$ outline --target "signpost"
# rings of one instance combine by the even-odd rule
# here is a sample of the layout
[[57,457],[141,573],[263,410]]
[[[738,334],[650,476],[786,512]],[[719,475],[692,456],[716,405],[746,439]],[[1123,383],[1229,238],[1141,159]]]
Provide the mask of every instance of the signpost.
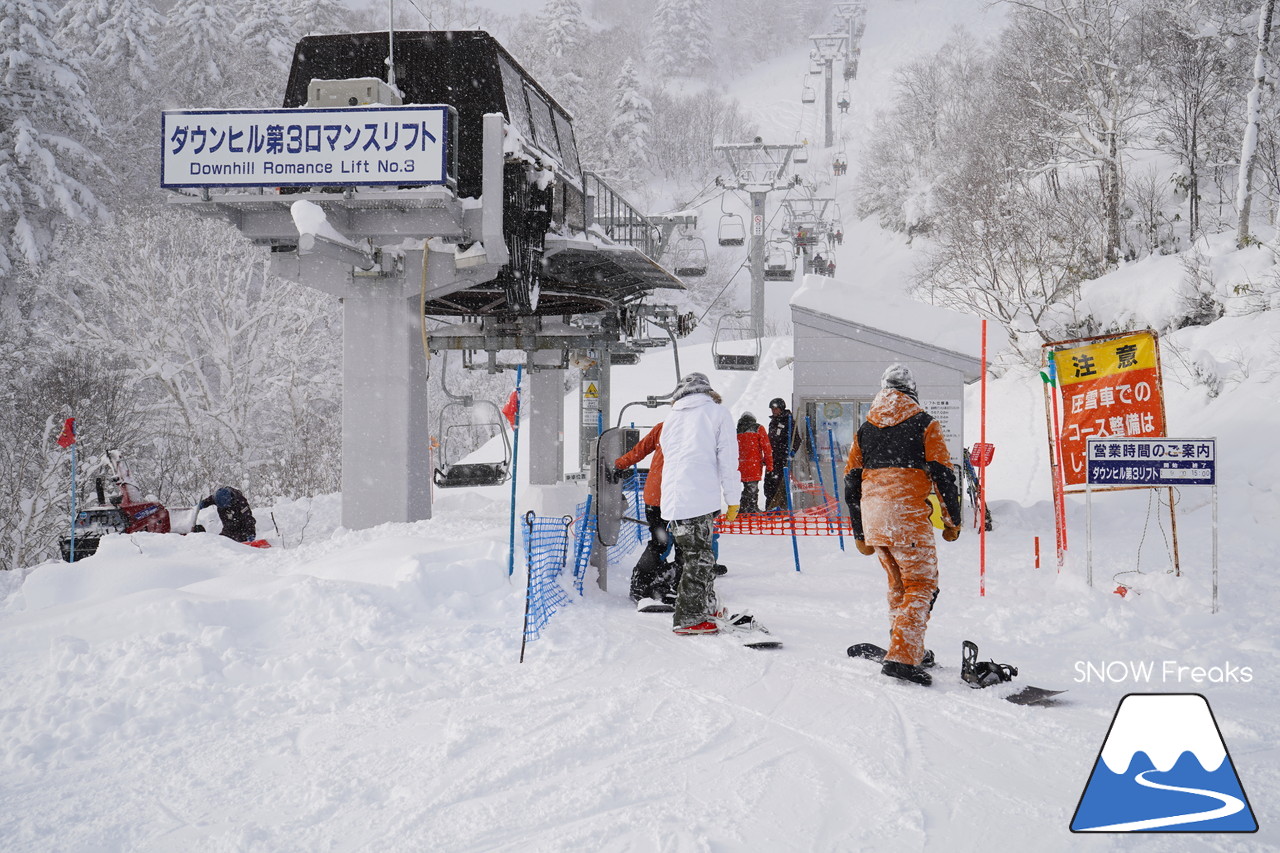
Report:
[[419,185],[444,184],[451,182],[449,133],[451,106],[379,106],[343,108],[305,108],[266,110],[186,110],[162,112],[161,187],[168,188]]
[[1216,438],[1188,438],[1089,437],[1086,446],[1086,505],[1087,581],[1092,587],[1092,496],[1095,485],[1107,488],[1146,488],[1196,486],[1212,487],[1212,613],[1218,611],[1218,511],[1216,465]]

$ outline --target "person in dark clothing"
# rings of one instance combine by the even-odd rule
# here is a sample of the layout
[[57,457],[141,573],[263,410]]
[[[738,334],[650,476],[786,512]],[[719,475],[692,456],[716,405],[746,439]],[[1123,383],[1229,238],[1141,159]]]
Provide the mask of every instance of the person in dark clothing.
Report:
[[786,497],[783,478],[785,468],[789,467],[793,456],[800,446],[801,434],[796,428],[793,413],[787,409],[785,400],[779,397],[770,402],[771,415],[767,432],[772,456],[772,470],[765,475],[764,482],[765,506],[766,511],[786,509]]
[[[673,604],[683,566],[682,554],[674,547],[674,541],[669,531],[667,521],[661,517],[661,484],[664,461],[660,440],[663,423],[660,422],[626,454],[615,461],[615,468],[620,472],[653,454],[643,493],[645,520],[649,527],[650,539],[633,570],[630,587],[630,598],[638,603],[645,599],[653,599]],[[674,551],[674,560],[669,564],[666,557]]]
[[221,534],[238,542],[250,542],[256,539],[256,521],[248,501],[238,489],[228,486],[220,488],[213,494],[201,500],[196,511],[215,505],[222,524]]

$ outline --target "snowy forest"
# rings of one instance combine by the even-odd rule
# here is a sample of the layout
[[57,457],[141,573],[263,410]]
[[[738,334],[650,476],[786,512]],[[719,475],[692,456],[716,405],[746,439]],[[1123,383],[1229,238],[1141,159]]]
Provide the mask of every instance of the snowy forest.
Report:
[[[259,107],[279,105],[294,42],[303,34],[386,29],[385,8],[351,8],[336,0],[205,2],[201,0],[9,0],[0,16],[0,422],[0,567],[16,569],[53,556],[68,513],[67,454],[54,443],[64,417],[79,419],[82,489],[106,449],[121,449],[142,484],[162,500],[194,502],[222,482],[236,482],[254,502],[336,492],[341,400],[339,315],[332,299],[267,275],[267,258],[230,227],[170,212],[157,179],[159,111],[187,107]],[[1270,252],[1280,190],[1272,0],[1006,0],[1004,30],[989,40],[958,29],[939,54],[896,70],[896,101],[868,127],[857,185],[858,213],[910,241],[919,258],[915,289],[923,299],[989,317],[1007,330],[1015,357],[1038,358],[1042,341],[1111,330],[1080,306],[1082,283],[1149,254],[1187,251],[1208,234],[1231,230],[1238,244]],[[750,138],[757,126],[749,108],[722,94],[734,78],[829,26],[831,3],[797,0],[782,16],[765,0],[660,0],[655,7],[616,0],[548,0],[539,13],[509,17],[463,0],[419,0],[395,5],[397,29],[489,29],[573,115],[583,161],[652,212],[680,208],[705,190],[722,166],[711,145]],[[1273,277],[1223,292],[1191,252],[1175,327],[1211,322],[1225,311],[1280,308],[1280,282]],[[686,296],[700,315],[712,309],[733,269],[717,269]],[[479,392],[509,387],[509,378],[467,376]]]

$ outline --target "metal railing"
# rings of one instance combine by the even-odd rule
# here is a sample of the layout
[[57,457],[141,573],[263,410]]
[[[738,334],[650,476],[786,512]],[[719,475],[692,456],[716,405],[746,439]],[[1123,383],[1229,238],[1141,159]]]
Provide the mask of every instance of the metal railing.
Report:
[[635,208],[615,189],[596,173],[583,171],[583,186],[587,202],[584,206],[583,230],[587,232],[593,224],[607,237],[617,243],[633,246],[650,258],[657,259],[663,231],[651,220]]

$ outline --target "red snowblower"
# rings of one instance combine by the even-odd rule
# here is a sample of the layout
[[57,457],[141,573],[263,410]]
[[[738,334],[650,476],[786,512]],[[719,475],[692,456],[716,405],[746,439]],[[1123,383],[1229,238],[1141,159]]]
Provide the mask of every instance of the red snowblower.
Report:
[[113,480],[119,494],[107,499],[102,476],[95,479],[97,506],[88,506],[77,512],[74,525],[74,542],[70,535],[59,541],[63,560],[70,562],[90,556],[96,552],[101,538],[110,533],[130,533],[139,532],[168,533],[172,531],[169,511],[161,503],[146,500],[141,496],[119,451],[108,451],[107,457],[115,473]]

